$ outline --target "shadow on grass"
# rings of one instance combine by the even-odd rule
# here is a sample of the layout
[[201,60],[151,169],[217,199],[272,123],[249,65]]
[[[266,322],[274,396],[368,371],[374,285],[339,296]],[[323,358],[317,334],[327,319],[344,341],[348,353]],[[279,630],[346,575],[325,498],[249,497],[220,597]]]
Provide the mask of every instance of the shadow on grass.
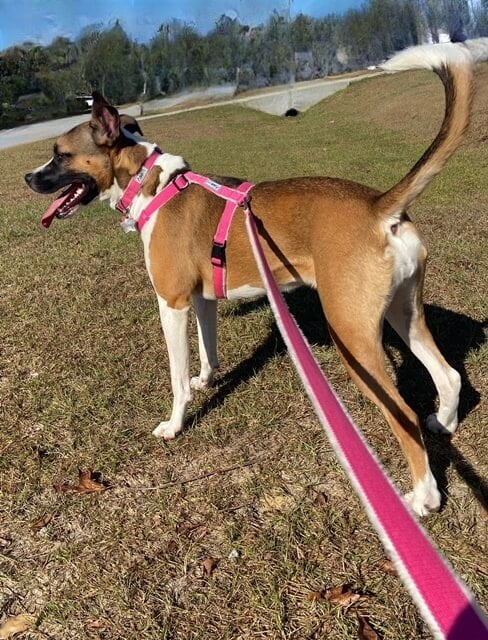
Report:
[[[485,333],[487,322],[479,322],[466,315],[431,305],[425,305],[427,323],[440,350],[446,359],[461,374],[462,382],[458,415],[461,429],[463,421],[478,404],[480,400],[480,394],[469,380],[464,363],[469,353],[478,351],[486,340]],[[488,483],[477,471],[453,443],[450,436],[434,434],[426,430],[424,434],[425,445],[428,452],[432,470],[437,480],[444,501],[448,494],[448,486],[447,471],[451,465],[471,490],[484,509],[488,511]],[[417,413],[423,424],[428,415],[435,412],[437,395],[435,387],[427,371],[398,337],[390,327],[385,326],[385,341],[386,351],[393,346],[402,351],[402,363],[396,369],[398,388],[407,402]]]
[[[214,409],[220,406],[233,391],[261,371],[272,358],[286,353],[286,347],[279,332],[277,325],[273,323],[270,332],[262,344],[247,358],[241,362],[232,370],[217,380],[215,393],[196,411],[188,416],[186,424],[190,425],[198,422]],[[314,290],[304,288],[285,296],[291,311],[297,320],[306,338],[311,344],[332,345],[330,336],[318,296]],[[243,302],[227,313],[232,316],[241,317],[269,307],[266,297]]]
[[[485,340],[484,329],[488,323],[479,322],[465,315],[435,306],[426,305],[426,319],[436,342],[447,360],[462,376],[462,386],[459,411],[460,422],[476,407],[480,399],[480,395],[468,378],[464,364],[466,358],[470,352],[479,350]],[[429,374],[390,327],[385,323],[384,344],[391,361],[391,348],[397,348],[402,354],[402,363],[396,367],[397,382],[400,393],[425,423],[426,417],[435,411],[437,394]],[[188,424],[198,422],[211,411],[222,404],[227,396],[265,367],[268,361],[277,355],[284,354],[286,350],[275,322],[265,341],[249,357],[218,381],[215,393],[194,413],[188,417]],[[424,438],[433,472],[437,479],[442,493],[448,495],[447,471],[451,463],[484,508],[488,509],[488,484],[454,445],[450,437],[425,433]],[[317,293],[305,288],[286,295],[288,305],[308,341],[313,345],[333,345]],[[269,306],[266,298],[243,302],[228,313],[234,316],[246,316]]]

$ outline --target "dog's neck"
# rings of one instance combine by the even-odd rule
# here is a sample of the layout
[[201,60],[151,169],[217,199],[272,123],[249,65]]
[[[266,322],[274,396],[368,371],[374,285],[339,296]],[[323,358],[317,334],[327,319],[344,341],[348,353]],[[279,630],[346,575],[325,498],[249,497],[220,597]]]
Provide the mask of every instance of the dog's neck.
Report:
[[[146,142],[138,136],[122,129],[124,136],[129,144],[123,146],[113,152],[112,160],[114,179],[110,188],[100,194],[100,200],[109,200],[110,207],[114,209],[122,196],[131,178],[139,172],[145,161],[158,145]],[[136,221],[147,201],[153,197],[177,174],[188,169],[188,165],[182,157],[163,152],[147,175],[142,190],[134,200],[128,215]]]

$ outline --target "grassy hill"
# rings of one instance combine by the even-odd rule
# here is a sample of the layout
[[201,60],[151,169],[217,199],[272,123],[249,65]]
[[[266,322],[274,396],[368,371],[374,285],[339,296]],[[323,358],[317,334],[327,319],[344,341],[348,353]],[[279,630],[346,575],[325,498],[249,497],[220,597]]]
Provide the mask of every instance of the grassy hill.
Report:
[[[26,612],[35,614],[39,628],[25,638],[93,638],[153,640],[356,639],[356,611],[367,617],[385,640],[423,640],[431,637],[397,577],[384,571],[385,553],[320,429],[278,335],[270,309],[264,301],[220,304],[221,375],[214,390],[195,394],[189,428],[169,445],[153,439],[151,429],[170,412],[171,396],[168,365],[155,298],[145,271],[139,238],[119,231],[118,214],[99,204],[46,232],[38,222],[48,200],[27,190],[22,175],[49,158],[52,140],[0,152],[1,291],[0,364],[0,612],[11,615]],[[453,440],[425,435],[433,465],[446,498],[443,510],[424,521],[428,531],[483,604],[488,605],[486,516],[488,351],[485,342],[487,290],[488,157],[486,147],[488,116],[488,66],[479,68],[473,122],[465,145],[411,213],[428,241],[431,256],[426,283],[427,318],[446,358],[463,373],[461,425]],[[296,119],[281,119],[238,107],[224,107],[146,121],[145,137],[188,159],[195,170],[258,180],[296,175],[336,175],[384,188],[394,184],[415,162],[436,133],[443,114],[443,89],[434,75],[418,72],[360,81]],[[315,293],[305,290],[292,294],[288,299],[328,376],[400,488],[408,489],[408,471],[393,436],[376,408],[350,382],[330,341]],[[434,409],[434,387],[422,366],[387,332],[387,354],[402,392],[423,419]],[[76,481],[79,468],[100,471],[113,488],[99,495],[63,495],[52,484]],[[310,593],[348,584],[364,596],[348,610]],[[209,576],[202,565],[209,556],[220,561]],[[196,326],[192,323],[193,369],[197,368]],[[46,515],[47,526],[33,526]],[[235,548],[240,557],[228,559]]]

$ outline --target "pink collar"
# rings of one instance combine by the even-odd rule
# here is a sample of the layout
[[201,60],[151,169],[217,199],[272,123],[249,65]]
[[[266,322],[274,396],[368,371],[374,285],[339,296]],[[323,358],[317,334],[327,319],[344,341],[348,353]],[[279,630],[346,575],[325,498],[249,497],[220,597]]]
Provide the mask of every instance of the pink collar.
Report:
[[134,176],[131,179],[123,194],[116,205],[116,209],[125,215],[127,215],[134,200],[142,189],[146,178],[149,172],[163,152],[156,146],[152,152],[147,158],[138,173]]

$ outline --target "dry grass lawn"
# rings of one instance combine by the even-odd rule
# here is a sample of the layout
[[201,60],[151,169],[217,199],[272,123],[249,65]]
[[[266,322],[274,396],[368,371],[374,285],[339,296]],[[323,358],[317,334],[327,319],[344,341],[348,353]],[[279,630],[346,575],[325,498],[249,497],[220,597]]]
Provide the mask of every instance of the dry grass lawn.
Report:
[[[151,437],[152,428],[170,412],[171,396],[167,357],[159,324],[156,301],[147,277],[139,238],[120,232],[116,213],[99,204],[46,232],[38,222],[48,200],[29,191],[21,177],[50,156],[52,140],[0,152],[0,289],[2,313],[0,332],[0,621],[25,612],[34,615],[34,627],[22,638],[140,640],[339,640],[357,638],[357,613],[367,617],[383,640],[423,640],[431,636],[397,577],[384,570],[385,554],[323,434],[286,354],[266,302],[222,303],[220,308],[221,374],[214,390],[195,395],[187,431],[167,445]],[[453,438],[425,436],[445,500],[442,511],[424,520],[427,530],[485,607],[488,601],[487,532],[487,412],[488,352],[485,341],[487,293],[488,155],[486,149],[488,114],[488,65],[479,70],[474,120],[467,142],[412,213],[427,239],[431,254],[426,287],[427,319],[443,351],[463,375],[460,429]],[[386,189],[402,176],[429,143],[442,117],[442,89],[434,75],[420,72],[360,81],[296,119],[281,119],[238,107],[225,107],[147,121],[146,137],[187,158],[195,170],[258,179],[308,174],[342,176]],[[315,293],[303,290],[288,298],[322,365],[361,428],[402,490],[408,487],[407,467],[384,420],[348,379],[329,338]],[[425,370],[387,330],[386,353],[403,394],[424,419],[435,406],[434,388]],[[97,471],[111,488],[103,493],[87,495],[60,493],[52,485],[76,482],[79,468]],[[346,609],[311,594],[346,584],[363,596]],[[196,331],[191,338],[196,369]]]

